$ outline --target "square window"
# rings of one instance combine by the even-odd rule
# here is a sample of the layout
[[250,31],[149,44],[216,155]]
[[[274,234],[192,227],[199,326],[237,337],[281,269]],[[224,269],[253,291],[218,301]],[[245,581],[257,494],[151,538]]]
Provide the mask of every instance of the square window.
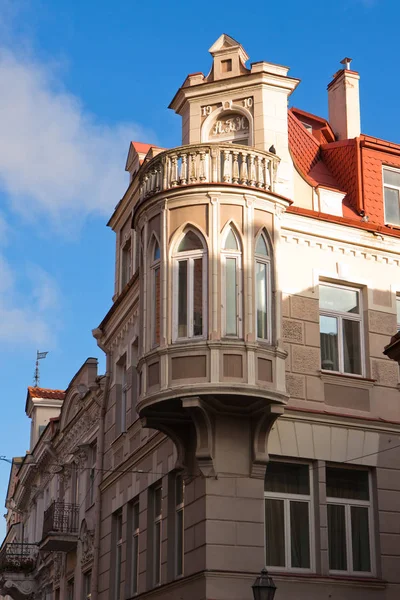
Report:
[[232,70],[232,59],[228,59],[226,60],[222,60],[221,63],[221,71],[222,73],[231,72]]

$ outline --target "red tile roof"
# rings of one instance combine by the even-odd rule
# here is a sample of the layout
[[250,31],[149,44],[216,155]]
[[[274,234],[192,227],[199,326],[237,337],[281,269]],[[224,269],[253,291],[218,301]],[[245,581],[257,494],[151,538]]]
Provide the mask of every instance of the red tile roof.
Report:
[[57,390],[28,386],[28,394],[33,398],[54,399],[63,400],[65,396],[65,391],[61,390]]
[[152,146],[156,147],[158,147],[151,144],[139,142],[132,141],[131,143],[134,148],[138,153],[142,153],[146,154]]

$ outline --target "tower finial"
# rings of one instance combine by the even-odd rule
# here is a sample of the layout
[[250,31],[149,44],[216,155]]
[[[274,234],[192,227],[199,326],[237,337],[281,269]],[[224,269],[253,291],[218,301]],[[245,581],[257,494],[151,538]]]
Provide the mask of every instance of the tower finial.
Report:
[[39,360],[46,358],[48,352],[39,352],[37,349],[37,355],[35,368],[34,375],[34,387],[38,387],[40,379],[39,364]]

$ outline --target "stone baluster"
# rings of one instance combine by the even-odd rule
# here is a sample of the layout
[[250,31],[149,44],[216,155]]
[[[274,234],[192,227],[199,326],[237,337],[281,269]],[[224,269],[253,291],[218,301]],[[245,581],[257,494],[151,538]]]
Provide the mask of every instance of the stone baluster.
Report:
[[250,154],[250,161],[249,178],[249,182],[252,187],[254,187],[256,183],[256,175],[255,158],[254,154]]
[[144,186],[143,179],[140,185],[139,192],[140,201],[141,200],[143,200],[144,196]]
[[248,176],[247,157],[247,152],[241,152],[242,162],[241,161],[240,172],[240,182],[242,185],[246,185],[248,180]]
[[223,171],[223,181],[227,183],[231,183],[232,179],[231,170],[231,155],[229,150],[224,150]]
[[178,184],[178,171],[177,154],[176,156],[175,154],[171,156],[171,186],[175,188]]
[[257,156],[257,187],[262,188],[264,188],[264,177],[263,162],[263,158],[259,156]]
[[160,191],[161,187],[161,163],[158,163],[155,168],[156,175],[155,178],[155,190],[156,192]]
[[268,190],[272,189],[271,188],[271,172],[270,174],[271,161],[267,158],[265,158],[264,163],[264,170],[265,188]]
[[239,181],[239,166],[238,159],[239,151],[233,151],[233,158],[232,177],[232,182],[234,183],[238,183]]
[[150,178],[150,193],[152,193],[155,191],[156,183],[156,171],[154,166],[151,171]]
[[204,182],[207,180],[206,171],[206,166],[205,162],[206,158],[206,154],[205,151],[201,150],[200,153],[199,177],[200,182]]
[[169,188],[169,176],[170,162],[167,156],[164,156],[162,162],[162,189],[165,190]]
[[147,173],[144,178],[144,197],[147,197],[148,193],[149,181],[149,177]]
[[220,156],[219,149],[212,145],[211,150],[211,182],[218,182],[219,180],[218,173],[220,162]]
[[181,156],[181,160],[180,173],[179,180],[181,185],[186,185],[187,183],[188,178],[187,169],[187,155],[188,154],[184,153]]
[[190,182],[192,183],[196,183],[197,179],[196,159],[196,154],[194,153],[190,153]]

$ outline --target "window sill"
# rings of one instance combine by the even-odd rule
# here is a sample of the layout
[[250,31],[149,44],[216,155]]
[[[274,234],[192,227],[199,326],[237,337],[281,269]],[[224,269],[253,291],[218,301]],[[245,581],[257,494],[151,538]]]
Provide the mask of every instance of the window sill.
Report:
[[95,505],[95,504],[94,500],[91,504],[86,507],[85,512],[89,512]]
[[387,584],[385,580],[379,579],[369,573],[364,576],[344,574],[345,575],[331,574],[324,575],[313,573],[304,573],[289,571],[283,571],[268,569],[269,574],[278,581],[281,577],[286,580],[293,579],[293,581],[297,581],[300,579],[307,581],[324,584],[333,583],[354,585],[358,587],[365,587],[377,589],[385,589]]
[[354,374],[345,374],[337,372],[325,370],[321,369],[320,374],[321,379],[325,383],[331,383],[338,384],[351,387],[367,388],[368,389],[373,387],[376,381],[375,379],[366,378],[362,376]]
[[118,448],[119,446],[118,442],[122,445],[127,433],[125,430],[124,432],[122,432],[112,441],[111,446],[112,449]]

